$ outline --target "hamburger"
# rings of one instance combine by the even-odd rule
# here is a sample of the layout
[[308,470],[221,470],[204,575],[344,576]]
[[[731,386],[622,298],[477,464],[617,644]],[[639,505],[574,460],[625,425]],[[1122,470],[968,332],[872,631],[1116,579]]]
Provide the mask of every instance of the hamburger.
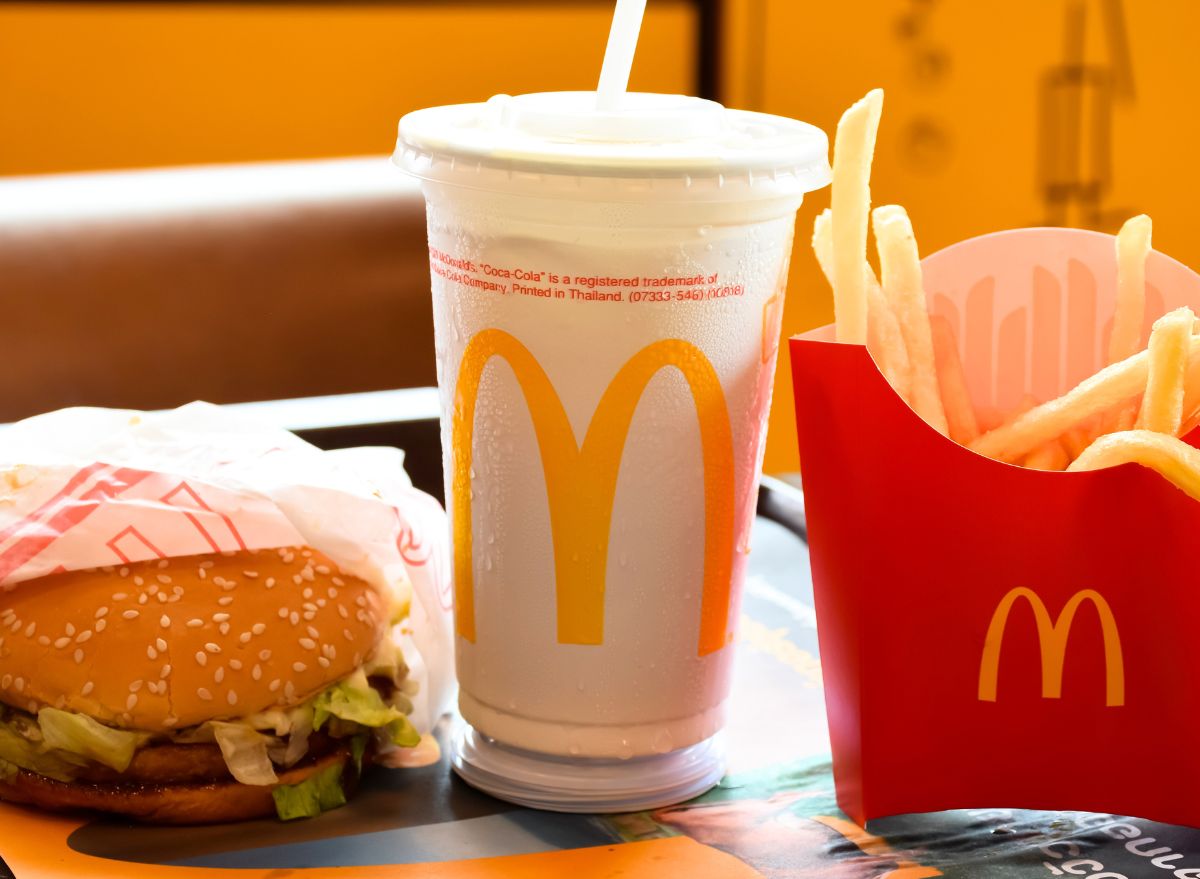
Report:
[[339,570],[332,560],[307,546],[160,559],[49,575],[22,582],[0,597],[0,799],[51,809],[96,809],[154,823],[201,824],[276,815],[283,819],[312,816],[345,803],[363,768],[379,750],[415,746],[421,738],[409,721],[407,669],[390,631],[407,612],[407,600],[387,597],[364,580]]

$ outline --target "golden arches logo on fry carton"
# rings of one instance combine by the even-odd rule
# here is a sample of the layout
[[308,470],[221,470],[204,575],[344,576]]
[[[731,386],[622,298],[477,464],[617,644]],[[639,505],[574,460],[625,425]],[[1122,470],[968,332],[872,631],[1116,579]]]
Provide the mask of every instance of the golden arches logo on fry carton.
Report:
[[[1195,588],[1195,535],[1200,533],[1200,480],[1190,477],[1200,452],[1153,425],[1167,424],[1189,439],[1189,418],[1200,398],[1200,350],[1180,308],[1200,309],[1200,275],[1153,250],[1144,256],[1143,301],[1123,297],[1114,235],[1066,229],[1022,229],[967,240],[927,257],[920,264],[949,436],[932,426],[888,382],[866,344],[838,344],[827,327],[790,341],[822,660],[839,803],[854,820],[999,802],[1016,807],[1101,811],[1200,826],[1200,811],[1187,784],[1146,784],[1146,778],[1200,779],[1200,756],[1192,733],[1200,719],[1191,632],[1200,616],[1200,591]],[[1112,352],[1114,315],[1138,312],[1137,351]]]
[[1041,656],[1043,698],[1060,699],[1069,636],[1077,612],[1085,602],[1091,603],[1096,611],[1103,635],[1106,683],[1106,705],[1121,706],[1125,704],[1124,664],[1118,627],[1107,601],[1095,590],[1081,590],[1072,596],[1056,619],[1052,619],[1044,603],[1035,591],[1018,586],[1006,594],[999,603],[988,627],[980,664],[978,696],[980,701],[996,702],[1002,645],[1012,610],[1019,600],[1025,599],[1033,614]]
[[616,374],[600,399],[582,443],[578,443],[562,402],[549,376],[529,349],[508,332],[490,328],[477,333],[466,346],[460,366],[452,420],[453,475],[453,527],[456,562],[456,629],[467,641],[475,641],[471,471],[476,405],[484,369],[493,357],[501,357],[513,371],[533,419],[547,489],[556,579],[557,632],[559,644],[600,645],[604,640],[604,606],[610,529],[619,468],[635,410],[649,382],[663,369],[674,366],[686,379],[699,419],[704,490],[704,556],[698,656],[714,652],[729,644],[729,602],[734,544],[734,468],[730,416],[720,381],[710,361],[696,345],[680,339],[661,340],[638,351]]

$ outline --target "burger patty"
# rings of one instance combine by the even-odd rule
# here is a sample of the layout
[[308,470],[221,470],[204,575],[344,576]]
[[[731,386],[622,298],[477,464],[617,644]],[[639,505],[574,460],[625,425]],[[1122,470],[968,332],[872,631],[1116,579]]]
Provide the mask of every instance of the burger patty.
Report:
[[[130,764],[124,773],[99,764],[90,763],[74,772],[76,781],[109,785],[137,783],[142,784],[184,784],[231,781],[232,777],[219,748],[216,744],[154,744],[137,750]],[[338,741],[321,732],[314,732],[309,738],[306,759],[318,759],[338,748]]]
[[[244,785],[231,779],[201,783],[138,783],[126,779],[118,784],[102,784],[79,781],[61,782],[20,769],[16,774],[0,782],[0,799],[27,804],[50,810],[94,810],[124,815],[142,821],[163,824],[203,824],[236,821],[275,815],[272,786]],[[334,746],[322,756],[311,755],[299,764],[279,774],[280,784],[297,784],[335,764],[343,767],[343,786],[348,797],[357,783],[357,773],[350,758],[350,747],[329,740]],[[181,748],[216,746],[167,746]]]

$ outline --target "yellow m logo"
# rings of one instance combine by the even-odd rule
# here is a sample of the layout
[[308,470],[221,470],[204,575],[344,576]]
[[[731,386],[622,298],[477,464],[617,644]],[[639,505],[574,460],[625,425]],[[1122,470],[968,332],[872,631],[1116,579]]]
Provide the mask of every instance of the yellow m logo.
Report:
[[980,669],[978,697],[981,701],[996,701],[997,681],[1001,647],[1009,615],[1016,601],[1022,597],[1028,602],[1034,614],[1041,652],[1042,698],[1061,698],[1063,671],[1068,638],[1076,612],[1084,601],[1090,601],[1096,609],[1102,631],[1106,669],[1106,706],[1120,706],[1124,704],[1125,692],[1123,657],[1118,628],[1109,605],[1101,595],[1093,590],[1081,590],[1071,597],[1057,619],[1053,621],[1040,597],[1029,588],[1017,587],[1007,593],[996,608],[986,634]]
[[456,624],[459,635],[475,642],[471,488],[470,481],[476,401],[483,370],[493,356],[503,357],[514,371],[532,418],[546,481],[556,573],[557,630],[559,643],[598,645],[603,642],[605,581],[612,511],[620,462],[636,407],[648,383],[664,366],[677,368],[688,382],[699,419],[705,491],[705,541],[699,651],[702,656],[726,646],[734,539],[734,469],[731,427],[726,401],[717,374],[703,352],[687,341],[672,339],[656,342],[639,351],[621,368],[601,398],[580,447],[552,381],[531,352],[513,336],[496,328],[481,331],[468,342],[460,366],[452,419],[453,478],[453,530],[456,561]]

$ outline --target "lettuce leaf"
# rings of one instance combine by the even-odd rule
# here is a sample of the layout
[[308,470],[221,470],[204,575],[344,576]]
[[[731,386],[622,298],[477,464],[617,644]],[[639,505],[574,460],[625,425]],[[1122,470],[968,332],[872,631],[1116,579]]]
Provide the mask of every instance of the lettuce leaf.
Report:
[[263,735],[245,724],[213,721],[211,725],[217,742],[231,775],[242,784],[260,786],[276,784],[278,779],[268,753],[269,748],[277,741],[273,738]]
[[73,779],[77,765],[70,762],[67,756],[60,752],[48,752],[15,731],[10,724],[0,722],[0,762],[10,764],[20,769],[24,769],[55,780],[68,782]]
[[421,741],[421,736],[407,716],[401,715],[400,717],[390,722],[385,729],[391,743],[400,747],[415,747]]
[[318,772],[308,779],[296,785],[279,785],[273,789],[272,793],[278,817],[284,821],[317,816],[322,812],[337,808],[346,804],[346,797],[341,786],[342,764],[335,764]]
[[146,734],[131,732],[108,727],[86,716],[47,707],[39,711],[37,717],[45,745],[50,748],[73,753],[121,772],[127,770],[135,752],[150,737]]
[[313,728],[319,731],[330,716],[371,728],[383,728],[397,720],[406,719],[401,711],[385,703],[379,693],[368,684],[365,674],[360,671],[346,680],[320,694],[313,702]]

